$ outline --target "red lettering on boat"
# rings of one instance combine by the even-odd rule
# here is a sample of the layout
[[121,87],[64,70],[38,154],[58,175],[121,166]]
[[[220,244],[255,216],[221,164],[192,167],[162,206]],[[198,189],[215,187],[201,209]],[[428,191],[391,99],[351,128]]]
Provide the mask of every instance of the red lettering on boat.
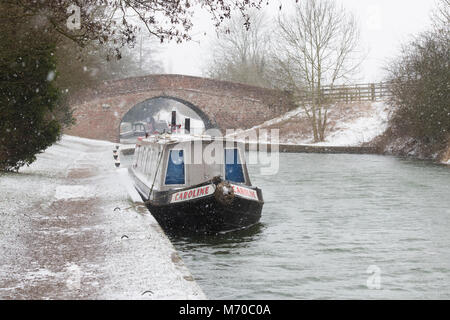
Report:
[[[210,186],[202,186],[204,187],[199,187],[192,189],[184,191],[181,191],[173,194],[171,202],[178,202],[180,201],[194,199],[202,196],[206,196],[210,194],[211,193],[210,189],[209,191]],[[211,191],[213,192],[214,190]]]
[[258,199],[258,198],[255,191],[250,189],[245,188],[233,185],[232,185],[234,192],[237,194],[248,197],[256,199]]

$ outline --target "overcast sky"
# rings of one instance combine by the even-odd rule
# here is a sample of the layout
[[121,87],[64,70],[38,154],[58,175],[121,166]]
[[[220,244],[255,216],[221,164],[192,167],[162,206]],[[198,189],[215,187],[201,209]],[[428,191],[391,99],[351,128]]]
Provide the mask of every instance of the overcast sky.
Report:
[[[435,0],[335,0],[341,3],[348,10],[355,14],[360,24],[362,46],[368,51],[368,55],[363,65],[361,75],[354,81],[361,82],[370,82],[382,80],[383,76],[382,68],[387,58],[397,55],[401,43],[409,40],[412,35],[424,30],[430,26],[430,13],[435,4]],[[195,17],[193,33],[193,41],[185,44],[170,44],[162,51],[159,59],[163,62],[166,73],[173,73],[198,76],[202,76],[204,63],[210,54],[210,39],[215,33],[209,17],[202,12],[198,12]],[[265,8],[269,18],[275,17],[279,12],[278,8],[280,3],[283,3],[282,12],[289,10],[289,4],[295,3],[295,0],[270,0],[270,6]]]

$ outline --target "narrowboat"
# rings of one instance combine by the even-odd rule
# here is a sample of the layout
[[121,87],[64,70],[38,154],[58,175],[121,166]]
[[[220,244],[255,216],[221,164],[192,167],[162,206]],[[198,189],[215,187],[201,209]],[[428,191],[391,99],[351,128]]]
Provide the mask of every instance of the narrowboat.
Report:
[[130,129],[126,131],[120,133],[120,137],[121,139],[125,139],[129,138],[136,137],[144,136],[149,133],[150,130],[147,123],[140,121],[139,122],[135,122],[132,124]]
[[171,232],[206,233],[214,233],[245,229],[259,222],[264,202],[262,192],[259,188],[252,186],[245,161],[245,148],[243,143],[229,138],[189,134],[189,119],[186,120],[184,133],[176,133],[181,126],[172,119],[172,133],[151,135],[145,138],[138,138],[133,163],[128,169],[134,181],[135,187],[145,202],[149,210],[164,230]]

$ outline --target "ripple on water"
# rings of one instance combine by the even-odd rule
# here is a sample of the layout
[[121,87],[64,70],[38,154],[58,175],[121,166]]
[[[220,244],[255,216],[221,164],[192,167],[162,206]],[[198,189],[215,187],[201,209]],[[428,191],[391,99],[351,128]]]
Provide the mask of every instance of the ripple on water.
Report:
[[[184,261],[209,298],[228,299],[430,299],[450,299],[450,222],[449,215],[450,201],[449,193],[450,170],[427,162],[398,159],[393,157],[362,155],[280,154],[280,172],[274,176],[260,176],[258,167],[250,167],[252,182],[263,190],[265,202],[260,226],[252,230],[213,237],[172,239]],[[367,272],[369,266],[377,266],[380,271],[381,290],[368,290],[367,281],[371,274]]]

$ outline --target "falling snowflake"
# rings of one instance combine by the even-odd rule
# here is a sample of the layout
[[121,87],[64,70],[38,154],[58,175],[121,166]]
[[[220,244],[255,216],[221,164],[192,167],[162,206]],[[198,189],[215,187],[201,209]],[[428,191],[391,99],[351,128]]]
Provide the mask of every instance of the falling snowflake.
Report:
[[50,71],[47,76],[47,81],[49,81],[49,82],[54,80],[55,76],[56,75],[54,71]]

